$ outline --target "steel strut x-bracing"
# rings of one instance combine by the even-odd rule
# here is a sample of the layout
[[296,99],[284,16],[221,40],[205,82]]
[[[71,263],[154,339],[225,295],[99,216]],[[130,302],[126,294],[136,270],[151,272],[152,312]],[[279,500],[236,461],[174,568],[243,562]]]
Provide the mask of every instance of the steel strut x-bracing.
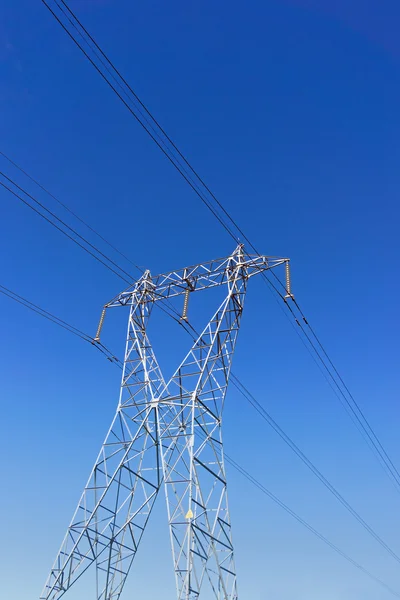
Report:
[[[105,307],[130,306],[129,321],[120,396],[116,413],[79,502],[41,596],[42,600],[58,600],[91,565],[96,565],[97,600],[115,600],[119,599],[157,496],[163,483],[165,491],[178,600],[197,600],[203,591],[218,600],[237,600],[238,596],[227,492],[221,428],[223,408],[248,280],[252,276],[282,265],[286,266],[286,291],[290,296],[289,259],[246,254],[240,244],[229,257],[153,277],[148,270],[128,289],[109,302]],[[164,379],[147,334],[147,326],[154,304],[181,294],[185,297],[182,319],[186,321],[189,294],[217,286],[225,286],[226,296],[168,382]],[[96,337],[98,343],[105,312],[103,311]]]

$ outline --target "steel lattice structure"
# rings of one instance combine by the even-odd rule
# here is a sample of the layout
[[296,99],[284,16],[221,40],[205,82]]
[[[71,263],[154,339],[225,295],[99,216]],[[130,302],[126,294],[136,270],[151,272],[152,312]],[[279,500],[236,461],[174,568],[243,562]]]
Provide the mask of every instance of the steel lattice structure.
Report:
[[[236,574],[228,502],[221,429],[222,413],[248,280],[252,276],[281,265],[286,264],[288,295],[290,291],[288,259],[245,254],[241,244],[229,257],[153,277],[148,270],[134,285],[107,304],[105,307],[130,306],[129,322],[120,397],[116,413],[79,502],[41,596],[42,600],[58,600],[93,563],[96,567],[98,600],[119,600],[122,591],[161,485],[165,488],[178,600],[197,600],[205,586],[217,600],[237,600]],[[184,294],[184,320],[189,294],[215,286],[226,286],[226,297],[167,383],[164,379],[147,334],[147,325],[155,303]]]

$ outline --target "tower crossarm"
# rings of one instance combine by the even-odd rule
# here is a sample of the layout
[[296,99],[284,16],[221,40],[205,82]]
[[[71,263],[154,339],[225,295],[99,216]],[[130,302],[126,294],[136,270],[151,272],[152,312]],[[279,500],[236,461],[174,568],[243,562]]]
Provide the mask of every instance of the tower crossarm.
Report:
[[[152,277],[148,284],[148,290],[147,299],[153,301],[162,300],[187,293],[188,289],[191,292],[222,285],[228,283],[232,276],[232,270],[238,267],[242,267],[247,278],[287,263],[290,259],[248,254],[236,251],[230,257],[222,258],[162,274]],[[132,304],[136,299],[141,279],[119,294],[106,305],[107,308]]]

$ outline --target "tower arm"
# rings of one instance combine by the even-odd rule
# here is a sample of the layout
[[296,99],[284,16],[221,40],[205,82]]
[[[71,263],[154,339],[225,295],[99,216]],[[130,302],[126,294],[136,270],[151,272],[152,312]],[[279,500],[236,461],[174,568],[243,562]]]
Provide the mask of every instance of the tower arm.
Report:
[[[225,284],[232,278],[232,270],[239,267],[245,270],[247,278],[287,263],[290,259],[282,258],[236,253],[231,256],[219,259],[155,276],[148,281],[148,299],[155,301],[162,300],[187,293],[187,291],[197,291]],[[112,307],[128,305],[134,302],[141,279],[107,303],[106,307]]]

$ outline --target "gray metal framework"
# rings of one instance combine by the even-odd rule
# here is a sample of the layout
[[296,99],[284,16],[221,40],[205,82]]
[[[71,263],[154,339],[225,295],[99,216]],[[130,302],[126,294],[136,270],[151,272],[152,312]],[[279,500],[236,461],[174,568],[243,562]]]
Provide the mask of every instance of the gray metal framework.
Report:
[[[92,564],[96,564],[97,600],[118,600],[120,596],[162,483],[165,490],[178,600],[197,600],[204,589],[218,600],[237,600],[236,574],[229,512],[221,427],[223,408],[248,280],[252,276],[283,264],[289,265],[288,259],[245,254],[240,244],[229,257],[153,277],[148,271],[132,286],[107,304],[106,308],[128,305],[130,309],[126,348],[119,402],[116,413],[79,502],[41,596],[41,600],[55,600],[61,597]],[[154,303],[179,295],[185,295],[185,307],[189,293],[215,286],[226,286],[226,297],[167,383],[164,379],[147,334],[147,326]]]

